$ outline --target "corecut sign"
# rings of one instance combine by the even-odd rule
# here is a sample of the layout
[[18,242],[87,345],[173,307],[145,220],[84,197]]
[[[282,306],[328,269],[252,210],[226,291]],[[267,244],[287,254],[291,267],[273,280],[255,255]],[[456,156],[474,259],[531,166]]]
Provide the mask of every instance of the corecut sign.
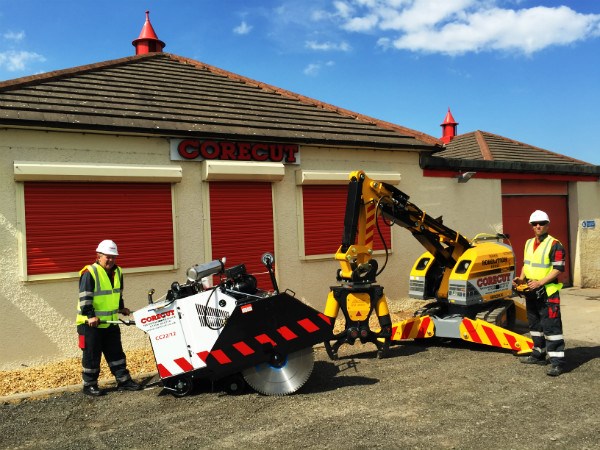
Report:
[[254,142],[224,141],[214,140],[187,139],[179,140],[173,138],[170,142],[170,148],[171,160],[197,161],[210,160],[250,161],[267,162],[278,162],[286,164],[300,164],[299,145],[293,144]]

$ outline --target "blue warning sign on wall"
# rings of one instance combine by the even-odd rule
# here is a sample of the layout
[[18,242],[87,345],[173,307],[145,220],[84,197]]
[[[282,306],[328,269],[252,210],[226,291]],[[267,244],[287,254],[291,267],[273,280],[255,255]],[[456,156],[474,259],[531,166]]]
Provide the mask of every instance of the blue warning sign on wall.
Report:
[[582,228],[592,229],[595,228],[596,223],[595,220],[585,220],[583,221],[582,222]]

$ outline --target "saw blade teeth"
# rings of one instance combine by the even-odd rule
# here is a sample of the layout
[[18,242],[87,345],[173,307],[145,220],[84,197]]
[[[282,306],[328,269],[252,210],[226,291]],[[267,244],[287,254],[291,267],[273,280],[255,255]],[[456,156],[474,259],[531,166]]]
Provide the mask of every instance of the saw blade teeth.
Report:
[[248,385],[258,392],[264,395],[275,396],[281,396],[290,394],[296,391],[305,384],[312,372],[314,365],[314,356],[312,346],[289,354],[282,365],[278,367],[272,365],[268,363],[263,363],[247,369],[242,372],[244,378]]

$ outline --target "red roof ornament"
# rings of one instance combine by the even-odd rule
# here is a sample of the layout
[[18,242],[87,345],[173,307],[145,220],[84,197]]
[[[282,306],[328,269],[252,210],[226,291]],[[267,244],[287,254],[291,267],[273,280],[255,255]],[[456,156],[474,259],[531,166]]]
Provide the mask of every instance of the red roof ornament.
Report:
[[456,135],[457,126],[458,124],[453,117],[449,107],[445,118],[443,122],[440,126],[442,127],[442,136],[440,139],[444,144],[448,144]]
[[149,11],[146,11],[146,20],[138,38],[131,42],[136,49],[136,55],[158,52],[162,52],[165,45],[164,41],[159,40],[150,22],[149,15]]

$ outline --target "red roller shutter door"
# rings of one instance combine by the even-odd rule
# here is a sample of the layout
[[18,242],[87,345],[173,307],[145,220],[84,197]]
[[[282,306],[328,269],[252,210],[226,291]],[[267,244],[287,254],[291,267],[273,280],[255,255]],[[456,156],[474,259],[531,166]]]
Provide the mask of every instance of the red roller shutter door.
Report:
[[558,279],[566,285],[571,285],[569,253],[568,213],[567,196],[551,195],[525,195],[511,196],[503,195],[502,200],[503,222],[504,232],[508,234],[516,256],[517,264],[516,275],[519,275],[522,267],[524,247],[526,240],[534,236],[531,227],[528,223],[531,213],[537,209],[547,212],[551,220],[549,233],[561,241],[566,251],[566,264],[565,271]]
[[123,268],[174,265],[174,246],[171,193],[171,184],[123,183],[72,183],[50,182],[26,182],[24,186],[27,268],[28,275],[34,275],[77,272],[84,266],[94,261],[96,245],[103,239],[112,239],[117,243],[120,255],[117,262]]
[[271,183],[263,182],[209,182],[212,256],[213,259],[227,258],[226,263],[227,268],[243,263],[246,267],[248,272],[256,276],[260,288],[267,290],[272,288],[271,281],[261,260],[262,255],[266,252],[274,253],[274,229],[273,222],[272,189]]
[[[335,254],[341,244],[343,232],[348,189],[347,185],[308,185],[302,187],[303,195],[304,229],[305,255],[324,255]],[[380,228],[389,249],[391,248],[391,228],[383,223],[383,219],[378,217]],[[373,246],[374,250],[380,250],[384,248],[379,234],[376,230]]]

